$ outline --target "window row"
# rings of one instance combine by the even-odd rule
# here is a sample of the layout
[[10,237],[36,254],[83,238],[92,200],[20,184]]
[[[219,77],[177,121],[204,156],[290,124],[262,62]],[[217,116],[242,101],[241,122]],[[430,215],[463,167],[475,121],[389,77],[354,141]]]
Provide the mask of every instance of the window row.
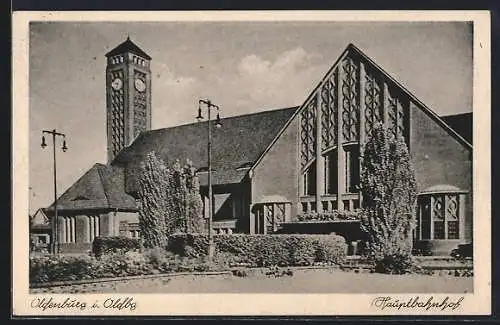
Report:
[[[135,64],[145,67],[147,66],[147,61],[138,56],[134,55],[131,53],[129,53],[128,57],[129,61]],[[125,59],[123,55],[118,55],[114,56],[109,59],[109,63],[114,65],[117,64],[123,63],[125,60]]]
[[[96,237],[100,236],[100,216],[97,215],[93,216],[85,216],[84,227],[83,229],[80,228],[81,223],[79,224],[77,232],[76,216],[64,216],[60,218],[62,219],[60,233],[61,238],[58,240],[62,243],[73,243],[77,242],[77,233],[81,233],[83,235],[78,235],[79,238],[78,241],[87,242],[92,242]],[[85,236],[85,240],[82,240],[81,236]]]
[[[344,161],[343,167],[340,170],[344,177],[344,184],[346,193],[359,193],[360,173],[360,161],[359,144],[351,144],[343,147]],[[338,164],[338,153],[336,148],[324,155],[324,180],[318,180],[324,182],[325,193],[321,194],[337,194],[338,190],[338,176],[339,171]],[[317,175],[316,164],[313,162],[303,174],[303,185],[302,194],[306,196],[315,195],[316,193]]]

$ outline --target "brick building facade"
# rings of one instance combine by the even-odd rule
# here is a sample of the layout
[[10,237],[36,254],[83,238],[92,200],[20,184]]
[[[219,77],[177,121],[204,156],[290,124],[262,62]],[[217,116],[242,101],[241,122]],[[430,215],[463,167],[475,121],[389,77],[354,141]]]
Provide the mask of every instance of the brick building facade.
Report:
[[[213,170],[212,175],[215,230],[219,232],[262,233],[289,232],[322,233],[338,232],[352,242],[362,239],[358,219],[319,221],[298,219],[299,215],[343,211],[354,211],[360,207],[362,199],[359,190],[361,150],[375,123],[383,123],[395,136],[403,138],[408,147],[416,174],[418,190],[417,228],[414,234],[415,244],[426,243],[435,254],[447,254],[459,244],[472,241],[472,113],[443,117],[438,116],[353,45],[349,45],[305,101],[299,106],[222,119],[223,127],[213,132]],[[155,130],[151,130],[151,83],[149,63],[151,58],[128,39],[107,54],[107,89],[108,165],[96,164],[59,198],[59,236],[62,251],[79,251],[89,248],[93,237],[121,235],[139,236],[136,198],[140,164],[149,152],[154,151],[169,165],[175,160],[191,159],[198,170],[202,196],[206,205],[208,199],[207,182],[206,122]]]

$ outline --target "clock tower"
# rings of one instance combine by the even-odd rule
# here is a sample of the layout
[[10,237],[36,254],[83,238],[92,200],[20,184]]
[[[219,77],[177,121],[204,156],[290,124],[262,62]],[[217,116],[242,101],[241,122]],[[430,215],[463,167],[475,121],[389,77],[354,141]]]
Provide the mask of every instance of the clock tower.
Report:
[[106,54],[107,61],[106,72],[106,95],[107,117],[107,149],[108,163],[110,163],[123,148],[131,144],[140,133],[151,129],[151,74],[150,67],[151,57],[142,50],[128,38],[128,39]]

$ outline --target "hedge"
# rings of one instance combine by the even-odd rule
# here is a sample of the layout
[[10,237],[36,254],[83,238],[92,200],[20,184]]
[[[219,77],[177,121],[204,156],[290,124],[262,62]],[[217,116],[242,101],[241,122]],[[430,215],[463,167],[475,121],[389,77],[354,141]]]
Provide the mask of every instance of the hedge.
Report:
[[97,237],[93,240],[92,247],[92,252],[94,256],[99,257],[106,254],[121,252],[133,251],[141,249],[141,245],[138,239],[130,238],[123,236],[116,236],[114,237]]
[[[347,247],[344,237],[336,235],[277,234],[267,235],[245,235],[233,234],[231,235],[214,235],[215,252],[216,258],[225,259],[228,264],[244,264],[255,267],[266,266],[300,266],[311,265],[315,262],[325,262],[335,264],[340,264],[344,262],[346,257]],[[182,256],[193,257],[206,256],[208,244],[208,235],[202,234],[174,234],[168,238],[167,250]]]

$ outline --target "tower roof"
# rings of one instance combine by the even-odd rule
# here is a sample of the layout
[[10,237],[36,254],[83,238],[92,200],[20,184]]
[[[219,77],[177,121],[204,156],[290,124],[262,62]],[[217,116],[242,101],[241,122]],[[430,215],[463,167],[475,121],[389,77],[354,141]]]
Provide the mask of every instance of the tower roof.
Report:
[[152,58],[141,49],[133,42],[131,41],[129,37],[127,37],[127,39],[116,47],[107,53],[106,56],[107,57],[113,56],[118,54],[122,54],[128,52],[134,53],[149,60]]

